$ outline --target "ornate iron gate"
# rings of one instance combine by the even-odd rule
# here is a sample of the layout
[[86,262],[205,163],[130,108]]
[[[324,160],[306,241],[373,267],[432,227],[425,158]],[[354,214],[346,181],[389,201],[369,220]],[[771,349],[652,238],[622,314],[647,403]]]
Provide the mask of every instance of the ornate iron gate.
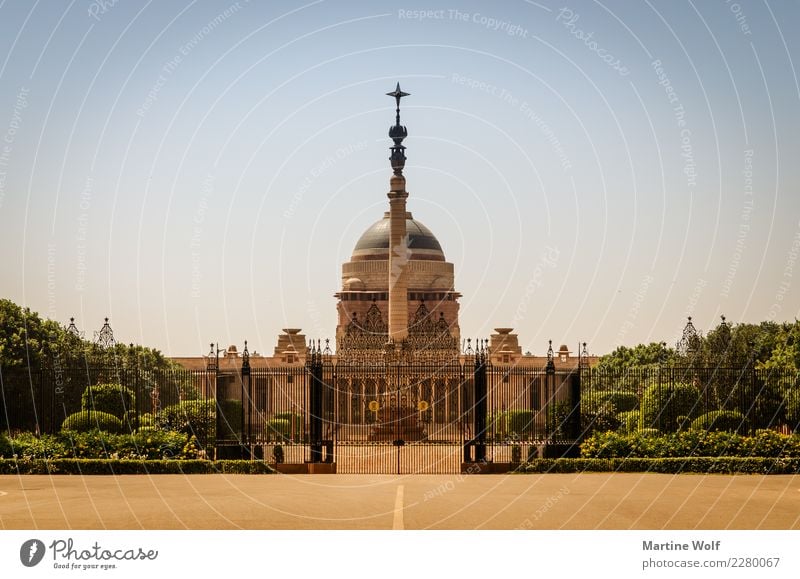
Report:
[[[310,347],[304,365],[256,370],[243,363],[241,379],[219,377],[217,385],[217,456],[259,458],[280,464],[286,472],[332,472],[378,474],[452,474],[476,464],[469,472],[491,469],[492,464],[508,469],[529,457],[561,455],[573,452],[579,437],[579,373],[515,366],[492,366],[484,341],[474,350],[468,350],[465,354],[436,359],[375,357],[371,359],[336,361],[318,345]],[[293,469],[308,464],[336,466]]]
[[338,364],[332,369],[335,394],[335,440],[337,472],[382,474],[439,473],[457,472],[460,467],[461,451],[464,439],[463,421],[465,380],[463,366],[456,361],[443,363],[408,362],[363,364],[348,363]]

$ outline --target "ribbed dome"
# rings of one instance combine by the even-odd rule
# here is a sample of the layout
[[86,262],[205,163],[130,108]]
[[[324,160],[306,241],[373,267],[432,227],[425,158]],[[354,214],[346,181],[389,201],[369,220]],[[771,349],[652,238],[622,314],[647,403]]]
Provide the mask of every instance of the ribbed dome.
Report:
[[[388,259],[390,226],[389,215],[387,211],[382,219],[370,226],[362,235],[357,242],[353,252],[353,259]],[[408,236],[408,246],[411,251],[410,259],[425,259],[441,261],[445,260],[441,245],[431,231],[424,225],[412,217],[411,212],[406,212],[406,229]]]

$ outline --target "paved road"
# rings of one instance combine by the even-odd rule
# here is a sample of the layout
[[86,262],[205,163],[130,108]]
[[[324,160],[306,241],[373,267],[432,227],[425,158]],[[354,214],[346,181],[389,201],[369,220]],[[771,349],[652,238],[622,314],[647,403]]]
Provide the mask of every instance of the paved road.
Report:
[[11,529],[235,529],[669,529],[800,529],[800,476],[754,476],[623,474],[583,474],[448,476],[333,475],[299,476],[195,475],[119,476],[0,476],[0,528]]

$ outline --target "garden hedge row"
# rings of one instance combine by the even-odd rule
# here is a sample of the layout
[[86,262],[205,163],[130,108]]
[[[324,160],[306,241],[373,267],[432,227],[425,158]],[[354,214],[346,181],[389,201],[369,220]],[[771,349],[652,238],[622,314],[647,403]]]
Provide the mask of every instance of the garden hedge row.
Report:
[[672,474],[689,473],[718,474],[800,474],[800,458],[753,458],[731,457],[691,457],[689,458],[655,458],[573,459],[538,459],[521,465],[515,472],[524,474],[547,473],[619,472],[624,472]]
[[606,459],[615,458],[642,458],[733,457],[800,458],[800,435],[786,435],[767,430],[758,430],[754,436],[745,436],[729,432],[717,431],[708,432],[692,430],[664,435],[652,430],[642,430],[631,434],[622,434],[615,432],[595,433],[581,442],[581,457]]
[[0,474],[67,474],[90,475],[121,475],[132,474],[136,475],[175,474],[272,474],[276,472],[266,463],[257,461],[225,460],[212,461],[200,460],[143,460],[83,459],[59,459],[45,460],[41,459],[27,460],[0,459]]

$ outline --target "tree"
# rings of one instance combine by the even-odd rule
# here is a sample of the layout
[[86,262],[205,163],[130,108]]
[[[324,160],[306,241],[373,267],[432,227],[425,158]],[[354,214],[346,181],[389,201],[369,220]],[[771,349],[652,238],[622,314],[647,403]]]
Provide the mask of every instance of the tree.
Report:
[[668,347],[663,343],[653,342],[647,344],[639,344],[633,347],[619,346],[612,353],[602,356],[596,368],[611,372],[621,372],[633,368],[656,367],[660,364],[667,364],[674,361],[677,357],[675,350]]
[[795,322],[782,324],[777,330],[774,341],[774,345],[768,357],[758,362],[757,367],[778,372],[795,372],[800,371],[800,320]]
[[745,323],[732,325],[725,322],[721,323],[700,340],[700,350],[697,355],[698,365],[716,367],[752,367],[769,359],[780,341],[781,326],[773,322],[766,321],[759,324],[751,324]]
[[135,345],[118,344],[108,349],[74,335],[58,322],[40,317],[38,313],[22,307],[7,299],[0,299],[0,367],[7,369],[31,367],[53,368],[56,364],[62,368],[82,366],[108,366],[122,369],[147,368],[153,370],[165,370],[179,368],[177,364],[166,358],[156,349]]

